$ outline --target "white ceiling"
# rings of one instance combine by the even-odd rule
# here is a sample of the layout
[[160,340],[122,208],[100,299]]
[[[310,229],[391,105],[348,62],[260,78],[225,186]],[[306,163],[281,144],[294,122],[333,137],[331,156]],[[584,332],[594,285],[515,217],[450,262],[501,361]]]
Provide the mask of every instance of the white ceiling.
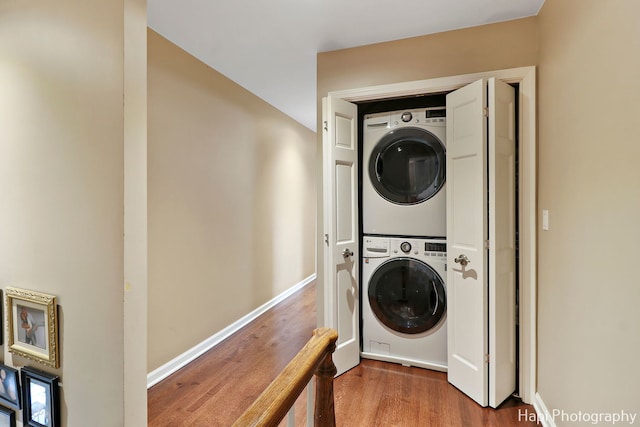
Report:
[[147,0],[149,27],[238,84],[312,130],[316,129],[316,53],[492,23],[536,15],[545,0],[407,0],[395,2],[384,0]]

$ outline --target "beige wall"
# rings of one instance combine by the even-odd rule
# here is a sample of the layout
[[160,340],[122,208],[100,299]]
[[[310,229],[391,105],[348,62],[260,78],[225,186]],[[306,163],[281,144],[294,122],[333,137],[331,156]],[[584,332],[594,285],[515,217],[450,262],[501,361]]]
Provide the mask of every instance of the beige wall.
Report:
[[319,53],[317,60],[317,91],[319,100],[330,91],[341,90],[426,79],[525,66],[535,64],[537,52],[535,17],[500,23],[376,44],[348,49]]
[[[123,101],[125,68],[123,58],[125,38],[125,6],[130,2],[102,1],[99,7],[86,7],[84,2],[61,0],[54,2],[31,2],[5,1],[0,4],[0,231],[0,287],[13,286],[49,293],[58,296],[61,368],[52,369],[10,354],[4,345],[3,362],[17,367],[27,365],[60,375],[62,426],[125,426],[124,377],[144,378],[144,374],[128,371],[124,365],[123,277],[125,260],[123,251],[124,123]],[[146,26],[145,12],[131,17],[129,25],[139,28]],[[136,395],[144,397],[137,407],[145,407],[144,382],[138,382]],[[144,126],[143,110],[135,109],[129,115]],[[137,9],[144,9],[144,2],[137,2]],[[144,54],[144,45],[137,54]]]
[[550,210],[550,231],[539,231],[539,370],[538,387],[541,397],[550,410],[602,412],[626,410],[640,413],[640,369],[637,364],[640,347],[640,281],[637,276],[640,208],[640,144],[638,136],[640,81],[640,2],[628,0],[547,0],[538,18],[540,38],[539,85],[539,208]]
[[149,128],[149,227],[148,370],[152,371],[198,344],[315,272],[315,134],[197,60],[149,29],[148,96]]
[[[486,71],[535,65],[537,60],[537,30],[535,18],[528,18],[489,25],[337,51],[321,53],[317,57],[318,80],[317,85],[318,111],[321,112],[321,100],[328,92],[333,91],[459,75]],[[323,265],[322,210],[322,179],[318,178],[318,235],[317,240],[318,266]],[[322,134],[318,132],[316,169],[318,177],[322,177]],[[324,280],[322,268],[318,268],[317,275],[319,284]],[[320,305],[322,295],[318,294]],[[318,130],[322,128],[318,122]]]

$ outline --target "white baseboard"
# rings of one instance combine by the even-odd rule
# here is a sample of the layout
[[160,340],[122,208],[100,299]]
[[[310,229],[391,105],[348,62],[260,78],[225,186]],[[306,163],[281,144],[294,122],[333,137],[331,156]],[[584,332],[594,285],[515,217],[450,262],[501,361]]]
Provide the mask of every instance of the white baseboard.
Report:
[[538,419],[540,423],[544,427],[556,427],[555,421],[553,416],[544,403],[540,394],[536,392],[532,404],[537,414]]
[[147,387],[149,388],[166,378],[221,342],[254,320],[262,314],[297,291],[309,284],[316,279],[316,274],[313,274],[261,306],[251,312],[202,342],[177,357],[151,372],[147,374]]

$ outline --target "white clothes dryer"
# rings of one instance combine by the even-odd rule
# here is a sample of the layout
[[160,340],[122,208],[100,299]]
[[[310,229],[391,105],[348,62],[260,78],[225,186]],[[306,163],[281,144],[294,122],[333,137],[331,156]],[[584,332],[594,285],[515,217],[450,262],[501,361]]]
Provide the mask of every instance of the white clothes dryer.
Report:
[[446,199],[445,195],[446,137],[446,107],[438,107],[370,114],[363,117],[362,175],[362,217],[364,234],[433,237],[446,237]]
[[363,240],[362,288],[362,357],[441,371],[447,371],[446,290],[446,240],[365,236]]

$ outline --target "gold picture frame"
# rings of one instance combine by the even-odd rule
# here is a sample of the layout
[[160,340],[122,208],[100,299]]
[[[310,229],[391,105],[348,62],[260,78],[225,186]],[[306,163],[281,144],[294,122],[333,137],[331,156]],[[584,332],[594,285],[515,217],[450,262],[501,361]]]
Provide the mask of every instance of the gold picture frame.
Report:
[[59,368],[58,321],[56,297],[48,294],[22,289],[7,287],[5,291],[8,340],[8,348],[11,353],[43,364],[53,368]]

